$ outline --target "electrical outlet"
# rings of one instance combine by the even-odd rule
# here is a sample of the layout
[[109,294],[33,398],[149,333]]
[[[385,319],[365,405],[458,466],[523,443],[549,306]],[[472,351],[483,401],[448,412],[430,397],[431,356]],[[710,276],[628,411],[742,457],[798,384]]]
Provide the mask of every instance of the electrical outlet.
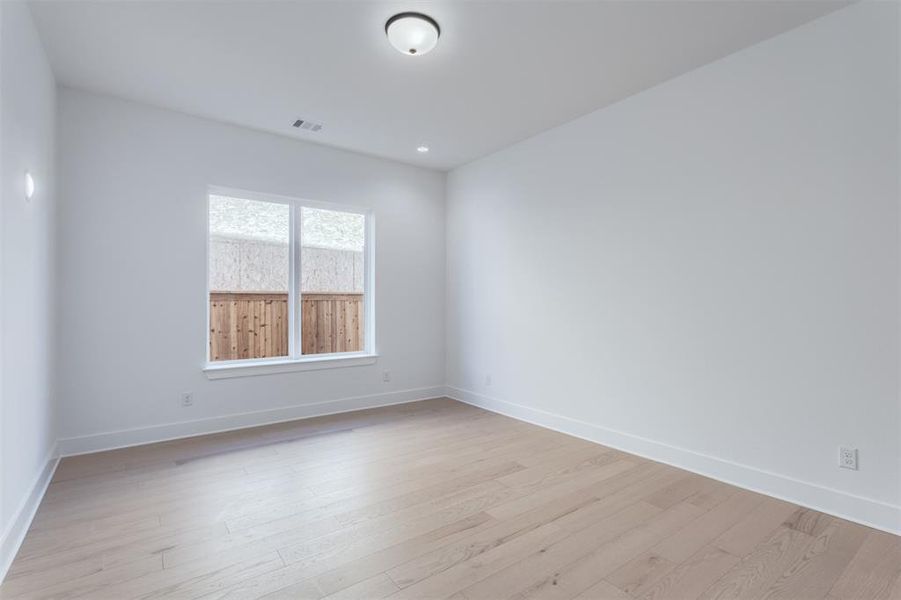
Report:
[[839,450],[839,467],[847,469],[856,470],[858,469],[858,451],[856,448],[840,447]]
[[391,373],[389,370],[385,370],[382,374],[382,381],[386,383],[391,381]]
[[485,379],[485,386],[489,388],[492,384],[492,375],[490,374],[486,374]]
[[181,394],[181,407],[188,407],[193,406],[194,402],[193,392],[186,392]]

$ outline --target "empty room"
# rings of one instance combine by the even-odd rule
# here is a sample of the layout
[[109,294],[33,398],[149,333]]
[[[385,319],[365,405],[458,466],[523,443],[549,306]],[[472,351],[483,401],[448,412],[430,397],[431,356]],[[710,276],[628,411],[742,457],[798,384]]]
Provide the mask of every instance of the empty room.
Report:
[[0,0],[0,599],[85,599],[480,600],[901,600],[901,0]]

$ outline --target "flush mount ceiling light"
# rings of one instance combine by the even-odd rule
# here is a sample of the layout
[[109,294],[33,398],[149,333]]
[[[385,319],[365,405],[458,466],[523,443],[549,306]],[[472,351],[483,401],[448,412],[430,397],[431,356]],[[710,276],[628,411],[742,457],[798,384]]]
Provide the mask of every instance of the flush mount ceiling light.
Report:
[[425,145],[421,145],[417,147],[417,151],[420,153],[425,153],[429,152],[430,148]]
[[392,46],[403,54],[418,56],[429,52],[436,46],[440,33],[440,27],[435,20],[424,14],[413,12],[405,12],[394,15],[386,22],[385,29],[388,39]]

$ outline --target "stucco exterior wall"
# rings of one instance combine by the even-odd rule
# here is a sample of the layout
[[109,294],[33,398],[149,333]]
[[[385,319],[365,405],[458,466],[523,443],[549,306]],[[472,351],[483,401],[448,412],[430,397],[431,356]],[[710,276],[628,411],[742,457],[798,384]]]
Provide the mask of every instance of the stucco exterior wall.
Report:
[[[289,248],[286,244],[237,238],[213,236],[210,245],[210,291],[250,292],[288,292]],[[361,252],[311,247],[303,247],[301,292],[328,292],[363,293],[363,257]]]

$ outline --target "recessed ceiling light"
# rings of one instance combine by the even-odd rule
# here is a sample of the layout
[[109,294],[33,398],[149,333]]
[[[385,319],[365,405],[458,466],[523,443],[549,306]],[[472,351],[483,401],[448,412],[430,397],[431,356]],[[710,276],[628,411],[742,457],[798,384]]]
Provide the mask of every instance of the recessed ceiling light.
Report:
[[386,22],[385,29],[388,39],[392,46],[403,54],[412,55],[420,55],[428,53],[436,46],[440,33],[440,28],[437,22],[430,17],[421,13],[411,12],[405,12],[394,15]]
[[417,147],[417,151],[420,153],[425,153],[429,152],[430,148],[425,145],[421,145]]
[[30,172],[26,171],[25,176],[25,200],[31,200],[34,194],[35,190],[35,183],[33,178]]

